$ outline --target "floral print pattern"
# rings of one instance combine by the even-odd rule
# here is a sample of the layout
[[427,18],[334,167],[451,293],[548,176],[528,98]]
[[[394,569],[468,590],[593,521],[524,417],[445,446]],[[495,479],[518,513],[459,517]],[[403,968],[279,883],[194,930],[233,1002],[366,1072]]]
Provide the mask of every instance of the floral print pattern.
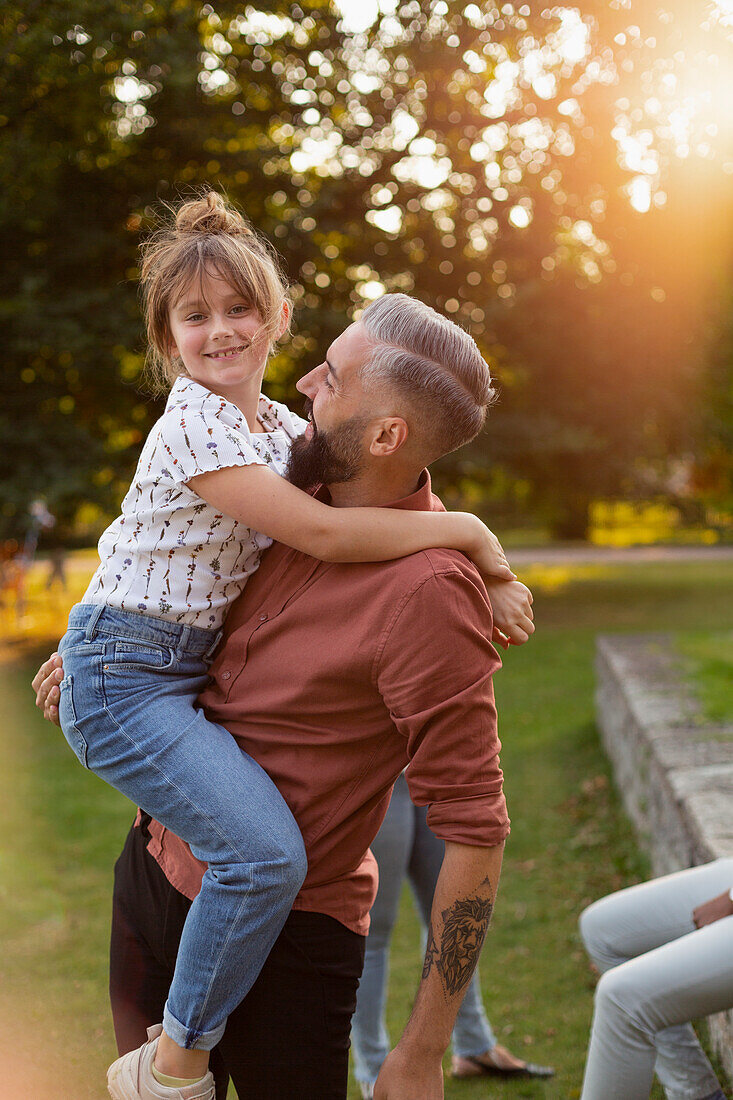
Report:
[[291,441],[305,430],[306,422],[284,406],[261,396],[257,416],[268,431],[252,434],[239,408],[189,378],[179,378],[174,384],[162,417],[153,427],[142,451],[133,481],[121,507],[121,514],[102,535],[99,544],[100,562],[82,602],[109,605],[207,629],[219,629],[228,605],[241,591],[271,540],[217,511],[185,485],[188,480],[198,474],[232,466],[264,463],[282,475],[285,469]]

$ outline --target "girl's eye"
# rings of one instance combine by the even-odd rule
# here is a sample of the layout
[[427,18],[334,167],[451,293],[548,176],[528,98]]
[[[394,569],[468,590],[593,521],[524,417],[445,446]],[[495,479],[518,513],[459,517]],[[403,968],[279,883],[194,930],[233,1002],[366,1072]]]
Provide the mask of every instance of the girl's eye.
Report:
[[199,313],[189,315],[186,319],[186,321],[191,322],[195,322],[199,321],[203,319],[203,314]]
[[249,312],[251,307],[241,304],[233,307],[231,312],[236,313],[245,313]]

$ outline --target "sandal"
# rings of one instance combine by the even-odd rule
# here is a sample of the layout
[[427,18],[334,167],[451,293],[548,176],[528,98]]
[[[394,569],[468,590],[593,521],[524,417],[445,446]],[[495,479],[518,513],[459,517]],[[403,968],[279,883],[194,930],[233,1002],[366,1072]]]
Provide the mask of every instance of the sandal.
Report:
[[466,1079],[484,1076],[490,1076],[516,1078],[528,1077],[533,1078],[549,1078],[554,1076],[555,1072],[554,1068],[525,1061],[521,1067],[503,1067],[491,1065],[476,1057],[461,1056],[462,1060],[470,1064],[473,1068],[471,1072],[452,1072],[452,1077],[456,1079]]

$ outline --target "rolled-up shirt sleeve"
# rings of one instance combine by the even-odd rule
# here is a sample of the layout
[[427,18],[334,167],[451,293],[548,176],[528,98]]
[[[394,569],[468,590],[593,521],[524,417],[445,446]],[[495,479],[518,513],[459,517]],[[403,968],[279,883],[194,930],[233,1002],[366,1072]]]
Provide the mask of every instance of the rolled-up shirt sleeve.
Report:
[[428,823],[435,834],[446,841],[486,847],[499,845],[510,832],[499,757],[500,746],[492,677],[502,664],[491,642],[492,612],[485,588],[473,566],[467,562],[436,569],[406,593],[386,626],[378,654],[376,682],[397,730],[406,738],[409,764],[406,774],[412,800],[418,805],[428,805]]

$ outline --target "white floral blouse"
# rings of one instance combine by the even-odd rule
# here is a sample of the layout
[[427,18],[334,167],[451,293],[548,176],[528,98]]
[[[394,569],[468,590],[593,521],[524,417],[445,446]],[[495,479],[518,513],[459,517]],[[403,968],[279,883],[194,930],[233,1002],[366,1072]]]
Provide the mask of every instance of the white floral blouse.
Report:
[[101,604],[212,630],[220,628],[228,605],[239,594],[272,540],[217,511],[184,483],[196,475],[226,467],[265,463],[281,474],[285,471],[291,441],[305,430],[306,422],[283,405],[260,396],[258,417],[268,431],[253,434],[238,407],[188,378],[176,379],[162,416],[153,427],[142,450],[133,482],[122,504],[122,513],[101,536],[98,547],[101,561],[81,602]]

